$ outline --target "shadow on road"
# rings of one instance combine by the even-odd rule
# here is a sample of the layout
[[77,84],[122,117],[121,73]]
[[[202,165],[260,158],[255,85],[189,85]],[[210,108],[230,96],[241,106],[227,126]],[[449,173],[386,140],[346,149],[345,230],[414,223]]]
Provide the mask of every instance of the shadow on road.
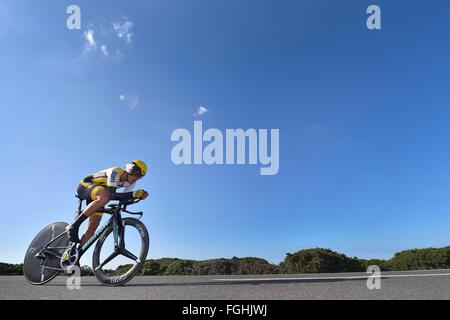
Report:
[[[219,281],[208,280],[202,281],[174,282],[170,282],[140,283],[136,280],[132,283],[125,284],[125,285],[117,288],[132,287],[172,287],[195,286],[228,286],[232,285],[236,286],[243,285],[254,285],[256,286],[264,284],[284,284],[307,283],[331,283],[349,281],[367,281],[367,278],[360,277],[362,278],[350,279],[346,278],[342,279],[337,278],[331,279],[303,279],[281,280],[277,279],[271,280],[272,279],[256,280],[248,281],[236,279],[237,280]],[[84,282],[83,287],[107,287],[104,285],[99,283],[97,284],[85,284]],[[65,284],[48,284],[45,286],[52,287],[58,287],[65,286]],[[380,279],[388,279],[382,277]]]
[[131,287],[146,287],[169,286],[212,286],[221,285],[225,286],[232,285],[256,285],[254,286],[265,284],[281,284],[304,283],[330,283],[348,281],[365,281],[367,280],[362,278],[360,279],[304,279],[282,280],[269,280],[267,279],[259,281],[258,280],[246,281],[235,280],[223,281],[188,282],[178,283],[141,283],[143,284],[136,283],[132,283],[125,285]]

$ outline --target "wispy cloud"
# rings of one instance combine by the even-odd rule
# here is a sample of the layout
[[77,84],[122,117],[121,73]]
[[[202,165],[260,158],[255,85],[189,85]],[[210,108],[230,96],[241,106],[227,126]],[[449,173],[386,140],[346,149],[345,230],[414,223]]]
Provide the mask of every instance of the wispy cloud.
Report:
[[199,106],[195,113],[194,112],[193,116],[200,116],[208,112],[209,112],[209,110],[203,106]]
[[89,29],[85,31],[83,36],[85,40],[85,43],[83,51],[84,53],[88,53],[96,50],[97,46],[96,47],[96,42],[94,36],[94,31],[91,29],[93,28],[87,28]]
[[109,53],[108,49],[106,45],[101,45],[100,49],[101,48],[102,55],[106,57],[110,54]]
[[132,43],[134,34],[133,31],[134,22],[127,18],[114,20],[106,25],[102,24],[89,24],[83,34],[83,40],[84,42],[82,51],[84,55],[90,55],[94,53],[103,57],[104,58],[109,57],[117,61],[121,61],[125,56],[124,52],[125,48],[124,42],[128,44]]
[[124,20],[120,21],[113,22],[113,27],[115,32],[119,39],[121,39],[127,42],[127,43],[131,43],[132,41],[133,34],[132,30],[133,26],[133,22],[132,21],[127,19],[122,19]]

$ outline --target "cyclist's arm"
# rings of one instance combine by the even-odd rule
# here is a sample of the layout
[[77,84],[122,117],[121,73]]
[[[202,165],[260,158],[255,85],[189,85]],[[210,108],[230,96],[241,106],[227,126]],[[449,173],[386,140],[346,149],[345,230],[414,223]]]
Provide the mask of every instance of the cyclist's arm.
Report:
[[111,199],[109,200],[123,201],[133,200],[133,192],[121,192],[123,193],[116,192],[117,188],[109,187],[108,188],[110,194],[109,198]]
[[125,193],[132,192],[136,184],[137,183],[133,183],[133,184],[128,186],[124,188],[123,192]]
[[[133,199],[133,192],[124,192],[120,193],[116,192],[116,191],[119,186],[121,173],[121,169],[117,168],[113,168],[107,171],[107,189],[109,190],[110,196],[110,200],[125,201],[127,201]],[[133,185],[129,187],[133,187],[135,185]],[[124,190],[127,191],[131,191],[129,190]]]

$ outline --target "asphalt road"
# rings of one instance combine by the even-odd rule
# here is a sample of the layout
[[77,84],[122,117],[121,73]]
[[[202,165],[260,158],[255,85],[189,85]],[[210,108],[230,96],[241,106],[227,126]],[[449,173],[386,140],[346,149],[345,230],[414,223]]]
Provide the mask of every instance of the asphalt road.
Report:
[[48,284],[41,286],[30,285],[22,276],[0,276],[0,299],[131,299],[180,299],[184,300],[209,299],[229,300],[240,299],[248,300],[257,299],[372,299],[450,299],[450,270],[422,271],[381,273],[380,289],[368,290],[367,281],[368,274],[360,273],[299,275],[227,276],[158,276],[136,277],[123,287],[106,287],[99,283],[95,277],[81,277],[81,289],[69,290],[66,286],[67,277],[58,277]]

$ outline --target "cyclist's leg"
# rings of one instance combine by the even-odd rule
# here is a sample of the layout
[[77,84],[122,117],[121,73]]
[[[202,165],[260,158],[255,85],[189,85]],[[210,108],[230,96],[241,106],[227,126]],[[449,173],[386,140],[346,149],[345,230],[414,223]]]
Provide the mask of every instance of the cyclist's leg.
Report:
[[108,190],[101,186],[94,185],[90,188],[91,190],[90,196],[91,200],[92,201],[88,201],[88,204],[84,210],[82,214],[86,216],[86,217],[90,217],[98,213],[98,210],[102,209],[109,201],[109,194]]
[[94,235],[95,231],[99,225],[102,218],[103,213],[99,212],[89,217],[89,221],[87,230],[81,238],[80,247],[81,247]]
[[80,242],[78,237],[79,229],[80,225],[88,218],[93,215],[106,204],[109,200],[109,193],[104,187],[93,184],[87,184],[82,182],[79,186],[77,191],[80,198],[87,200],[88,205],[83,212],[76,218],[75,222],[68,226],[67,228],[69,235],[70,240],[73,242]]

